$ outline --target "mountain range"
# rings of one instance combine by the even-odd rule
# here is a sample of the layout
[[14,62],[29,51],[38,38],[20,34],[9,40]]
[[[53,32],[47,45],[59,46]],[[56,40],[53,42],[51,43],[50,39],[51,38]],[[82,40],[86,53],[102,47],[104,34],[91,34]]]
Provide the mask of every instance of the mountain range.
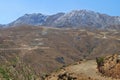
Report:
[[[120,25],[120,17],[118,16],[112,16],[105,14],[103,14],[96,12],[88,10],[73,10],[73,11],[66,13],[59,13],[52,15],[45,15],[40,13],[26,14],[20,17],[14,21],[8,24],[4,25],[5,26],[7,27],[12,26],[12,27],[14,26],[23,25],[27,25],[42,26],[56,27],[63,28],[69,27],[70,28],[75,28],[88,27],[103,28],[111,28],[110,26],[116,26]],[[115,28],[117,27],[113,27]],[[118,26],[117,28],[119,28]]]

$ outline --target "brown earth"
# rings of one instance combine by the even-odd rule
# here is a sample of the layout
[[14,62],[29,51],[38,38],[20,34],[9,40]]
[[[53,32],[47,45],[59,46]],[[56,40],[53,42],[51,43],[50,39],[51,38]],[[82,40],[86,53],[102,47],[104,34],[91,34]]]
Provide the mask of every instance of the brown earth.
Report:
[[64,68],[57,72],[53,73],[49,76],[46,78],[44,79],[47,80],[120,80],[120,79],[115,79],[111,77],[106,77],[99,73],[99,71],[97,69],[97,65],[95,60],[87,60],[89,61],[84,61],[79,64],[70,65],[70,66]]
[[[69,29],[49,28],[29,26],[21,26],[19,27],[13,27],[4,29],[0,29],[0,64],[1,70],[7,73],[8,77],[13,78],[13,80],[16,80],[16,78],[19,80],[30,80],[31,77],[36,79],[43,75],[48,74],[58,69],[63,66],[70,64],[83,59],[95,59],[96,57],[103,56],[115,53],[118,53],[120,48],[120,33],[119,31],[99,30],[79,29]],[[14,71],[14,76],[9,74],[13,73]],[[19,75],[22,75],[22,77],[18,78]],[[7,74],[4,74],[0,73],[2,76]],[[21,73],[23,72],[27,72],[25,74]],[[26,67],[27,69],[23,68]],[[25,64],[24,65],[24,66],[21,65]],[[29,74],[32,73],[34,74]]]
[[[115,78],[120,78],[120,55],[118,54],[115,54],[111,55],[104,57],[102,61],[100,61],[102,62],[98,61],[98,65],[99,73],[100,71],[103,75],[108,76]],[[99,65],[100,62],[101,65]]]

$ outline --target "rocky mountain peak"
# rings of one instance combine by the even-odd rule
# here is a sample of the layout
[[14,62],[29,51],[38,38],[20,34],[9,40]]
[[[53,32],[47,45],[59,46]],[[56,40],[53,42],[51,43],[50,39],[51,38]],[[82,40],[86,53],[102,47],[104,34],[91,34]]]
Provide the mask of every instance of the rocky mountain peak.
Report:
[[12,26],[21,25],[25,24],[30,25],[36,25],[34,26],[39,25],[40,25],[44,23],[47,17],[47,15],[44,15],[40,13],[34,13],[32,14],[26,14],[20,17],[16,20],[9,24],[7,25]]
[[8,26],[14,26],[24,24],[37,26],[39,25],[46,26],[57,27],[61,28],[61,27],[65,28],[67,27],[72,28],[70,27],[75,28],[79,28],[84,27],[95,28],[93,27],[98,28],[104,28],[108,27],[111,28],[108,26],[115,25],[120,25],[120,17],[118,16],[110,16],[106,14],[103,14],[96,12],[88,10],[73,10],[73,11],[66,13],[59,13],[51,15],[45,15],[40,13],[26,14],[20,17],[16,20],[11,23],[8,24]]

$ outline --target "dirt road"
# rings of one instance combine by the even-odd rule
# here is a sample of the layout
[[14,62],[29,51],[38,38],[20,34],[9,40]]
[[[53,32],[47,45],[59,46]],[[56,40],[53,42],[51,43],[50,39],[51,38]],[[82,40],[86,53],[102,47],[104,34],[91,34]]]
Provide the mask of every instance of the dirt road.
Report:
[[81,64],[70,66],[68,67],[68,71],[69,71],[76,74],[81,74],[81,73],[85,75],[94,79],[101,80],[120,80],[120,79],[113,79],[109,77],[105,77],[103,76],[99,73],[98,72],[96,66],[97,68],[97,65],[95,61],[96,60],[91,60],[83,62]]

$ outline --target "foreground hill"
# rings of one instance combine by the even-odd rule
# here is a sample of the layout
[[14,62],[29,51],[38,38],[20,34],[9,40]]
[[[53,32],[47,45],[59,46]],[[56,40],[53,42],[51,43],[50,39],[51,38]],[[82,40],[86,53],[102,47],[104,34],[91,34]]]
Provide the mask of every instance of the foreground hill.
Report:
[[[120,25],[120,17],[118,16],[110,16],[106,14],[103,14],[96,12],[88,10],[73,10],[73,11],[66,13],[59,13],[52,15],[45,15],[40,13],[26,14],[22,16],[14,21],[6,25],[7,27],[10,26],[17,26],[22,24],[22,25],[24,24],[38,26],[38,25],[45,26],[59,27],[60,28],[62,27],[65,28],[67,27],[72,28],[70,27],[75,28],[87,27],[94,28],[92,27],[97,28],[103,28],[101,29],[108,28],[112,28],[109,26],[113,26]],[[116,27],[113,28],[116,29]]]
[[97,58],[97,62],[99,71],[100,72],[105,76],[107,76],[115,78],[119,78],[120,80],[120,55],[118,54],[112,54],[114,55],[110,55],[105,57],[101,57]]
[[[45,76],[45,80],[120,80],[120,79],[116,79],[111,77],[113,76],[106,77],[108,76],[104,76],[100,73],[99,72],[97,69],[97,65],[95,60],[90,60],[86,61],[81,61],[77,62],[74,64],[70,65],[66,67],[64,67],[61,69],[57,71],[52,73],[46,77]],[[119,73],[119,69],[117,69],[118,71]]]
[[77,29],[70,29],[68,28],[64,29],[56,28],[49,28],[29,26],[18,26],[20,27],[15,27],[3,29],[0,29],[0,73],[1,77],[5,78],[9,78],[15,80],[25,80],[31,80],[36,79],[34,80],[39,80],[40,76],[47,74],[53,71],[58,69],[63,66],[73,63],[82,59],[94,59],[97,57],[115,53],[118,53],[120,48],[120,32],[118,31],[105,31],[101,30]]

